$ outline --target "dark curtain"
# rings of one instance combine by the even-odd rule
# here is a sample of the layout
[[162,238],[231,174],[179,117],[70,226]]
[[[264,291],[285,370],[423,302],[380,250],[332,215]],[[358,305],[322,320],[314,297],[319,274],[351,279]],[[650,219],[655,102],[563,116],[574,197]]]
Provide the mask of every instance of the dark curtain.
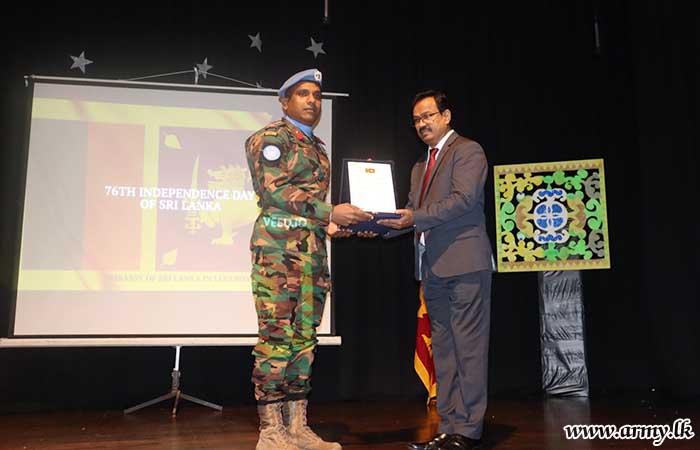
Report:
[[[612,269],[583,272],[588,366],[592,397],[627,393],[668,398],[697,398],[700,375],[698,330],[698,227],[692,216],[697,207],[698,91],[698,19],[682,2],[586,2],[428,2],[413,8],[406,2],[330,2],[330,23],[322,23],[323,1],[265,2],[259,6],[218,3],[151,2],[146,5],[96,6],[7,7],[2,19],[6,70],[2,70],[2,200],[7,210],[2,220],[0,325],[5,331],[10,320],[24,165],[23,147],[27,100],[22,75],[80,76],[67,57],[83,51],[96,63],[87,67],[90,78],[127,78],[185,70],[207,57],[215,73],[276,88],[290,73],[316,66],[324,73],[324,90],[351,94],[335,103],[333,163],[339,168],[342,158],[394,159],[400,204],[407,199],[409,170],[425,149],[409,125],[412,95],[429,87],[446,91],[451,99],[454,129],[482,143],[491,165],[596,158],[605,158]],[[333,243],[335,327],[343,346],[319,348],[314,371],[314,399],[323,400],[409,397],[421,402],[426,394],[413,369],[418,284],[413,281],[412,240],[407,236],[391,241],[350,239]],[[89,407],[127,407],[166,392],[175,352],[170,348],[44,349],[0,349],[0,411]],[[536,273],[519,273],[494,276],[490,362],[491,396],[540,395],[539,317]],[[181,367],[183,391],[217,403],[231,404],[252,402],[249,348],[183,348]],[[488,228],[494,240],[493,177],[486,186]],[[324,43],[325,54],[316,58],[305,50],[311,37]],[[248,33],[263,37],[263,54],[249,47]],[[191,83],[191,77],[175,76],[160,81]],[[332,181],[338,187],[340,174],[336,169]]]
[[698,208],[698,172],[700,166],[698,162],[700,119],[698,113],[700,61],[699,17],[678,4],[660,2],[647,5],[634,5],[630,13],[631,35],[638,44],[634,50],[636,79],[634,85],[635,92],[641,190],[643,201],[640,218],[642,226],[641,284],[644,312],[649,319],[649,336],[651,343],[647,355],[651,361],[655,383],[675,396],[700,393],[700,365],[700,335],[697,324],[700,308],[698,252],[700,248],[699,226],[694,213]]

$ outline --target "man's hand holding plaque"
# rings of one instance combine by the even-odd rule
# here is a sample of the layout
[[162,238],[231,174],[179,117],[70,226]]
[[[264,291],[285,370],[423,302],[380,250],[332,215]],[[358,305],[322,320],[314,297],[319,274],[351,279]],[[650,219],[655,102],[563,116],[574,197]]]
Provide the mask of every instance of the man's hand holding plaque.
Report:
[[361,232],[356,232],[346,227],[359,223],[362,223],[373,219],[372,215],[353,205],[348,203],[344,203],[334,206],[332,213],[331,220],[326,230],[329,237],[336,238],[343,238],[355,235],[365,238],[377,237],[377,233]]
[[398,230],[413,227],[414,224],[413,211],[409,209],[400,209],[395,212],[400,217],[396,218],[390,218],[378,220],[378,223],[387,227]]
[[334,206],[332,212],[331,221],[341,226],[346,227],[350,225],[371,220],[373,218],[371,214],[352,204],[347,203],[343,203]]

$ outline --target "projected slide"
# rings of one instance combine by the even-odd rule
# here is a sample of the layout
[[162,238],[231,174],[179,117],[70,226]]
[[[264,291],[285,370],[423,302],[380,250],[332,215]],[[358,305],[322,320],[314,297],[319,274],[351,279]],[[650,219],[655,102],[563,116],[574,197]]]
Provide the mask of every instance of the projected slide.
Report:
[[[19,275],[13,334],[26,336],[85,335],[256,335],[257,324],[250,288],[250,233],[258,210],[245,157],[244,140],[253,132],[282,116],[276,96],[248,93],[183,91],[151,88],[35,83],[33,97]],[[322,120],[315,132],[331,147],[332,102],[324,99]],[[320,333],[330,333],[329,303]]]

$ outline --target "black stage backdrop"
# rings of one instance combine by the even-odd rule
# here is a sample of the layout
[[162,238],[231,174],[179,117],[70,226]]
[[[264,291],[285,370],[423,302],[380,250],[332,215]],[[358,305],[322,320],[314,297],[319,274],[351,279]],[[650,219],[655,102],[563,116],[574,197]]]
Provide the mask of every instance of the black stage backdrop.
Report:
[[[593,398],[627,393],[644,398],[688,399],[700,396],[698,257],[697,188],[699,24],[686,2],[646,1],[427,2],[412,8],[410,2],[330,1],[328,24],[323,22],[323,0],[242,5],[237,2],[150,2],[72,6],[5,6],[2,19],[2,206],[0,328],[7,331],[16,261],[23,163],[22,147],[27,103],[23,75],[81,76],[68,57],[83,51],[96,63],[86,67],[90,78],[127,78],[185,70],[207,57],[215,73],[276,88],[290,73],[316,66],[324,73],[324,90],[351,93],[351,98],[337,101],[333,155],[336,168],[342,158],[394,159],[401,202],[407,198],[409,170],[425,149],[409,125],[411,96],[426,88],[443,89],[451,97],[454,128],[483,144],[491,165],[604,157],[605,161],[612,269],[583,272],[589,374]],[[422,402],[425,392],[412,368],[418,288],[412,277],[412,241],[406,237],[389,242],[352,239],[334,243],[336,329],[343,339],[342,347],[320,347],[315,367],[313,399],[322,400],[410,397]],[[80,408],[125,408],[168,391],[174,351],[164,348],[0,349],[0,412]],[[489,387],[492,396],[540,396],[539,325],[536,273],[494,275]],[[219,404],[252,403],[250,348],[183,348],[181,365],[183,391]],[[489,231],[494,238],[492,177],[487,184]],[[324,43],[325,56],[305,51],[311,37]],[[247,34],[263,37],[263,54],[251,47]],[[192,83],[191,76],[154,81]],[[211,78],[204,83],[222,84],[226,81]],[[594,22],[597,16],[599,35],[596,41]]]

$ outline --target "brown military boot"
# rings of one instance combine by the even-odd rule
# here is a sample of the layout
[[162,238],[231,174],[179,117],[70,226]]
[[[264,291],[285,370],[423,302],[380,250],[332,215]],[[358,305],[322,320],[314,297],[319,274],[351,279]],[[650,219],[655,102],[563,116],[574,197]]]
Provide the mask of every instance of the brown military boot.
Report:
[[260,422],[260,433],[258,442],[255,450],[302,450],[298,447],[292,444],[292,440],[284,425],[281,408],[283,403],[278,402],[257,406]]
[[313,432],[307,424],[307,410],[308,400],[303,400],[287,401],[283,403],[283,408],[282,408],[285,424],[294,444],[302,450],[342,450],[341,444],[334,442],[326,442]]

